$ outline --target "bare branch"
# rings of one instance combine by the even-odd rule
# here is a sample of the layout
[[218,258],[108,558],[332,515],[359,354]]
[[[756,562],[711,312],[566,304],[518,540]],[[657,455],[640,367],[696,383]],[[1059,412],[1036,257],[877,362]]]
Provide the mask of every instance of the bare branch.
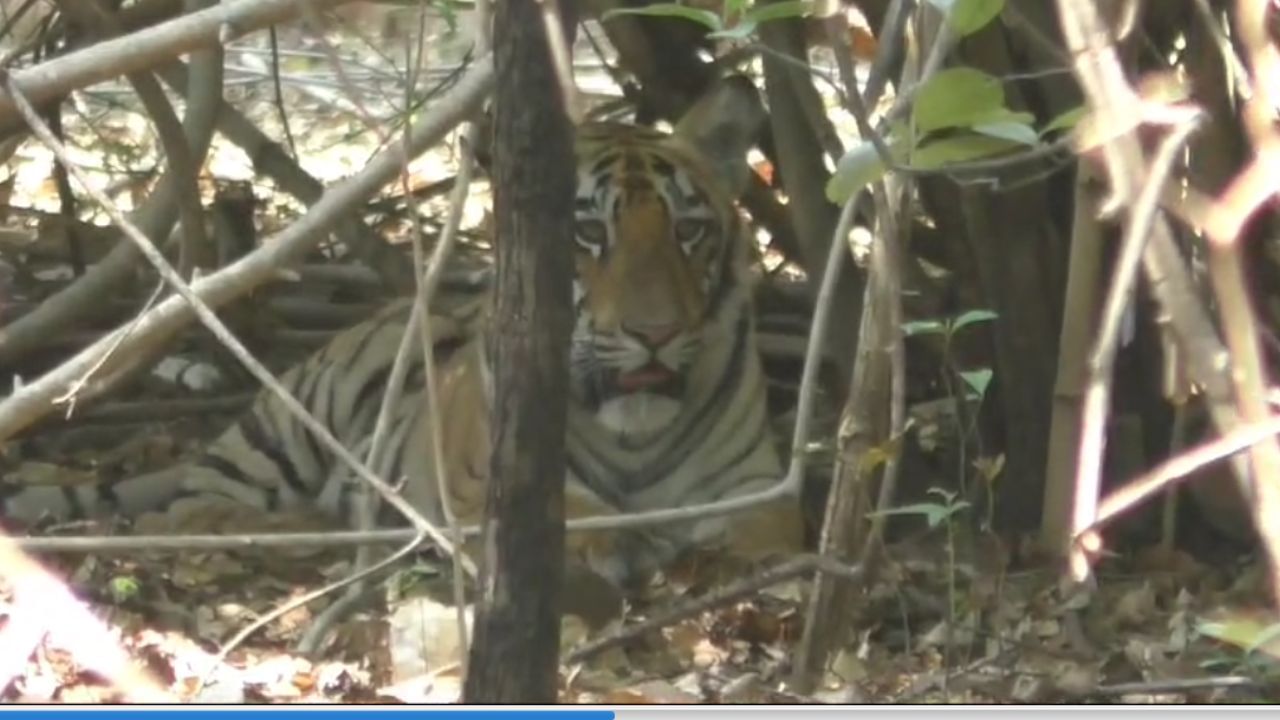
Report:
[[428,535],[424,533],[415,535],[414,539],[386,558],[361,570],[283,603],[254,621],[221,646],[208,674],[201,679],[201,686],[207,683],[210,677],[233,650],[261,628],[265,627],[286,614],[315,600],[376,575],[388,568],[393,566],[413,551],[426,539]]
[[[1124,316],[1135,301],[1138,273],[1164,189],[1178,159],[1192,132],[1199,126],[1201,117],[1197,111],[1191,111],[1184,122],[1163,139],[1139,192],[1131,204],[1129,222],[1116,262],[1114,273],[1102,309],[1094,347],[1087,361],[1088,379],[1084,396],[1078,450],[1072,527],[1077,532],[1093,522],[1100,486],[1105,442],[1106,420],[1110,405],[1112,373],[1121,338],[1121,328]],[[1073,555],[1073,567],[1082,568],[1083,556]]]
[[[192,292],[207,304],[216,307],[271,279],[277,268],[310,250],[359,204],[399,173],[401,148],[378,154],[357,174],[337,185],[324,195],[303,218],[232,265],[192,283]],[[30,382],[0,403],[0,439],[6,438],[51,411],[51,401],[96,361],[111,343],[113,333],[90,346],[45,375]],[[432,145],[477,106],[492,84],[492,65],[489,57],[476,61],[474,66],[445,97],[433,104],[431,111],[418,122],[412,137],[411,150],[416,153]],[[131,342],[154,342],[169,336],[189,323],[193,314],[183,298],[167,299],[142,316],[131,337]]]
[[188,302],[199,319],[254,377],[272,392],[295,418],[310,431],[344,464],[363,480],[378,490],[385,500],[398,510],[423,534],[428,536],[446,553],[456,553],[454,546],[396,490],[364,465],[271,374],[226,327],[212,310],[193,292],[154,244],[115,207],[104,193],[94,188],[86,176],[69,157],[66,151],[13,84],[9,81],[4,88],[34,132],[68,170],[154,266],[164,280]]
[[[240,534],[103,536],[99,535],[13,538],[15,545],[27,552],[67,554],[84,553],[107,554],[130,554],[138,551],[183,552],[280,548],[308,548],[341,547],[365,544],[392,544],[403,543],[416,537],[416,531],[406,528],[380,530],[291,533],[258,533]],[[465,528],[472,534],[476,534],[477,528]]]
[[[107,256],[94,265],[74,283],[46,299],[35,310],[7,325],[0,339],[0,364],[11,364],[26,352],[42,343],[50,335],[83,318],[101,304],[102,298],[120,295],[119,288],[130,280],[139,260],[139,254],[133,243],[119,242]],[[203,158],[212,136],[217,106],[221,101],[223,55],[219,45],[193,55],[191,77],[192,89],[189,93],[184,119],[184,129],[191,156]],[[161,242],[167,237],[177,219],[178,197],[184,180],[170,157],[170,167],[157,183],[144,204],[132,216],[136,224],[154,241]],[[142,355],[158,343],[154,341],[135,346],[133,356]]]
[[1085,532],[1095,532],[1112,519],[1125,512],[1138,503],[1183,480],[1196,471],[1213,463],[1229,457],[1280,434],[1280,417],[1273,416],[1264,422],[1242,425],[1228,434],[1177,455],[1117,490],[1111,492],[1105,500],[1099,504],[1095,521]]
[[[38,108],[73,91],[121,75],[153,68],[178,55],[228,41],[265,26],[290,20],[298,14],[300,4],[295,0],[233,0],[202,11],[193,13],[24,69],[12,72],[13,84]],[[14,103],[8,98],[0,98],[0,137],[21,128],[22,120]],[[308,0],[307,5],[320,8],[341,4],[344,0]]]

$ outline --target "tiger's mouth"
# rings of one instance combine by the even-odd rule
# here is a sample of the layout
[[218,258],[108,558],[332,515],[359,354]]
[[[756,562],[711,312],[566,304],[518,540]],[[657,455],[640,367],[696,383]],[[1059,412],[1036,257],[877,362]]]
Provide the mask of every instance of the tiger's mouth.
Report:
[[619,373],[615,382],[623,393],[633,393],[658,388],[670,383],[676,379],[677,375],[674,371],[656,362],[650,362],[645,365],[634,370]]
[[616,370],[606,377],[595,405],[595,419],[603,427],[613,432],[617,440],[625,446],[641,446],[655,435],[668,431],[685,406],[684,396],[686,381],[682,374],[656,361],[651,361],[644,365],[627,370]]
[[644,393],[664,396],[677,399],[683,394],[684,384],[682,374],[655,360],[652,360],[640,367],[625,371],[616,371],[612,383],[618,395],[629,395]]

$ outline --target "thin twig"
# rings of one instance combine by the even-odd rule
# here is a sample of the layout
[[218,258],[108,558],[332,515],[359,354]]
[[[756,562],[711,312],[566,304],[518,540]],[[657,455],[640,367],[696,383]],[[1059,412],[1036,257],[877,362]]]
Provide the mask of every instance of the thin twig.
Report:
[[[459,140],[461,155],[456,181],[450,196],[450,206],[444,227],[428,264],[425,255],[421,214],[413,211],[414,227],[412,248],[418,286],[413,314],[418,316],[419,351],[423,361],[425,406],[422,411],[427,413],[430,429],[428,451],[432,460],[441,512],[450,535],[457,547],[464,548],[464,536],[453,508],[444,459],[445,451],[441,433],[442,419],[440,412],[430,305],[440,276],[455,242],[468,196],[475,162],[472,142],[477,134],[474,121],[468,121]],[[460,653],[458,661],[461,675],[466,676],[468,660],[469,635],[466,614],[466,578],[476,578],[477,572],[470,563],[464,563],[465,553],[460,552],[452,556],[453,569],[452,586]],[[477,24],[476,35],[477,46],[487,46],[486,28]],[[402,181],[406,197],[410,197],[407,154]],[[411,119],[406,117],[406,152]],[[406,327],[406,333],[411,336],[415,327],[411,321]],[[423,273],[424,264],[428,274],[434,269],[435,274],[429,277]]]
[[[127,75],[128,79],[151,119],[176,184],[176,199],[180,213],[179,264],[181,276],[188,277],[193,270],[196,260],[209,254],[209,239],[206,232],[198,182],[199,166],[203,164],[204,157],[196,157],[184,134],[182,125],[157,79],[151,73],[137,72]],[[68,4],[72,8],[85,8],[78,19],[87,27],[101,26],[105,31],[104,36],[119,36],[124,30],[114,16],[108,13],[96,2]],[[200,0],[200,4],[209,5],[212,0]],[[208,144],[198,149],[207,154]],[[189,6],[197,3],[187,0]]]
[[[1208,267],[1226,343],[1230,352],[1230,376],[1240,417],[1246,422],[1261,422],[1271,416],[1266,399],[1268,371],[1261,354],[1257,319],[1245,277],[1243,243],[1246,224],[1264,203],[1273,201],[1277,180],[1276,164],[1280,159],[1280,136],[1273,124],[1280,72],[1280,54],[1272,41],[1268,13],[1269,4],[1239,0],[1235,20],[1253,69],[1256,95],[1245,104],[1245,124],[1254,147],[1254,158],[1231,182],[1210,210]],[[1266,551],[1269,565],[1272,603],[1280,605],[1280,482],[1280,444],[1273,439],[1250,446],[1249,460],[1253,480],[1248,488],[1254,524]]]
[[868,72],[864,90],[865,104],[875,106],[886,87],[890,67],[895,61],[905,40],[906,26],[914,6],[914,0],[892,0],[885,14],[882,27],[877,35],[879,46]]
[[[905,430],[905,349],[900,328],[902,324],[901,289],[901,250],[910,231],[908,223],[902,223],[897,204],[889,202],[890,181],[880,181],[872,184],[871,189],[881,227],[878,240],[882,252],[873,267],[879,269],[881,277],[877,278],[883,285],[880,301],[885,303],[885,326],[895,329],[891,346],[887,350],[890,355],[889,439],[901,437]],[[885,84],[869,79],[864,92],[859,89],[852,64],[846,60],[839,65],[847,108],[854,117],[860,134],[871,140],[882,160],[891,157],[878,131],[871,127],[868,108],[878,103]],[[884,511],[888,509],[894,495],[899,467],[899,456],[895,452],[888,460],[884,469],[870,529],[859,559],[861,566],[869,566],[883,534],[887,516]],[[905,28],[910,2],[895,0],[886,17],[886,25],[900,32]],[[832,41],[840,44],[841,56],[851,53],[843,25],[848,22],[843,13],[837,13],[837,25],[828,25],[829,31],[833,31]],[[880,47],[876,60],[881,60],[894,50],[891,44]],[[904,187],[898,195],[910,198],[911,191]],[[904,182],[910,182],[910,175],[904,176]]]
[[1239,688],[1257,689],[1262,687],[1258,680],[1245,676],[1222,676],[1216,677],[1170,679],[1106,685],[1100,685],[1092,689],[1088,694],[1094,696],[1113,697],[1125,695],[1145,695],[1175,693],[1183,693],[1196,690],[1209,690]]
[[205,396],[106,402],[87,409],[57,424],[57,429],[92,424],[114,425],[160,421],[187,417],[237,413],[249,406],[257,394],[244,392],[229,395]]
[[1263,422],[1242,425],[1225,435],[1176,455],[1155,468],[1113,491],[1098,505],[1095,522],[1086,529],[1084,533],[1096,532],[1109,521],[1143,500],[1186,479],[1193,473],[1210,464],[1224,459],[1280,434],[1280,417],[1273,417]]
[[[347,0],[309,0],[306,4],[293,0],[228,0],[206,10],[186,14],[171,20],[49,60],[36,66],[12,71],[14,85],[27,94],[30,103],[40,106],[62,97],[70,92],[132,72],[145,71],[178,55],[207,47],[272,24],[286,21],[295,16],[302,7],[326,7],[339,4]],[[0,97],[0,137],[20,129],[23,118],[10,98]]]
[[377,574],[394,565],[413,551],[429,537],[424,533],[418,533],[411,541],[383,560],[375,564],[280,605],[256,620],[222,645],[208,673],[199,680],[201,688],[208,683],[209,678],[225,660],[229,653],[242,643],[255,632],[288,613],[313,601]]
[[[426,378],[424,392],[431,431],[430,446],[424,450],[435,461],[437,478],[444,483],[443,453],[440,438],[435,386],[433,334],[430,325],[430,292],[420,289],[410,319],[406,324],[383,393],[366,460],[372,467],[387,468],[394,466],[394,454],[400,450],[388,447],[389,434],[396,408],[403,402],[403,386],[412,364],[411,359],[417,337]],[[405,84],[403,136],[400,179],[403,195],[409,202],[414,197],[410,180],[413,89],[417,86],[423,50],[425,8],[419,8],[418,51],[415,55],[409,45],[407,66],[409,75]],[[450,553],[453,562],[455,593],[462,646],[466,648],[465,597],[464,580],[477,574],[474,564],[461,550],[463,537],[452,514],[446,511],[445,516],[450,535],[459,552]],[[354,606],[365,593],[364,583],[354,580],[347,584],[347,594],[316,619],[300,644],[303,649],[317,648],[328,628]],[[465,159],[452,195],[458,206],[449,210],[455,236],[469,184],[470,167]],[[410,213],[414,226],[413,240],[414,276],[420,278],[425,264],[421,214],[415,211]],[[372,530],[376,517],[376,503],[366,493],[361,496],[358,516],[360,530]],[[360,575],[373,559],[368,545],[360,545],[357,551],[353,577]],[[443,267],[451,243],[437,243],[431,262]],[[359,99],[351,86],[344,83],[355,106],[360,107]],[[345,81],[345,75],[338,66],[334,68]],[[442,504],[447,505],[448,495],[442,495]],[[409,478],[409,482],[422,481],[418,478]]]
[[337,51],[322,30],[318,10],[307,6],[302,15],[308,22],[314,39],[325,53],[342,89],[351,104],[351,108],[362,124],[378,138],[379,146],[385,146],[390,142],[390,138],[379,121],[368,108],[357,85],[347,73]]
[[[139,321],[137,317],[120,333],[110,336],[111,341],[102,356],[79,377],[69,384],[65,392],[51,399],[53,405],[67,405],[64,419],[72,418],[77,398],[82,390],[111,360],[119,349],[128,339],[133,330],[138,326]],[[143,306],[143,311],[153,306],[163,291],[164,283],[159,282]]]
[[[415,537],[416,532],[408,528],[362,531],[341,530],[330,532],[217,534],[104,536],[98,535],[26,537],[13,538],[13,542],[20,548],[29,553],[69,554],[82,553],[105,554],[131,554],[139,551],[154,552],[201,552],[225,550],[248,550],[278,548],[309,548],[342,547],[364,544],[399,544]],[[464,528],[464,532],[476,533],[477,528]]]
[[[464,547],[465,535],[453,507],[453,495],[448,486],[448,469],[444,464],[444,448],[441,434],[442,420],[439,411],[434,349],[431,339],[429,303],[434,294],[444,266],[457,238],[475,164],[475,141],[479,134],[475,121],[470,121],[465,125],[459,144],[462,155],[455,188],[451,195],[449,213],[425,274],[420,281],[417,310],[422,317],[421,334],[424,359],[424,378],[431,431],[430,441],[441,511],[451,536],[458,547]],[[465,575],[461,566],[463,553],[453,556],[453,595],[457,613],[458,635],[462,652],[459,660],[462,676],[466,675],[468,638],[464,578],[476,576],[474,569]],[[421,241],[415,243],[415,257],[420,263]]]
[[1223,64],[1231,80],[1233,93],[1247,102],[1251,99],[1253,93],[1249,77],[1242,58],[1236,53],[1231,41],[1207,0],[1193,0],[1193,5],[1199,17],[1211,36],[1222,58]]
[[280,49],[278,39],[277,26],[273,25],[268,29],[268,35],[271,55],[270,60],[270,77],[272,82],[273,100],[289,152],[295,159],[299,156],[289,120],[289,115],[285,107],[283,93],[280,68]]
[[[403,388],[410,366],[408,359],[408,342],[414,331],[410,322],[405,328],[385,384],[364,461],[381,473],[394,466],[395,449],[386,447],[394,413],[404,395]],[[309,654],[316,652],[331,627],[338,622],[366,595],[367,585],[360,579],[373,564],[373,549],[368,545],[358,545],[356,549],[353,566],[344,583],[346,593],[315,618],[297,645],[299,652]],[[380,147],[388,144],[388,137],[367,107],[353,80],[348,74],[335,49],[322,31],[317,13],[309,11],[303,15],[338,79],[338,87],[347,97],[351,107],[363,125],[378,138]],[[351,519],[355,529],[366,532],[375,526],[379,500],[365,486],[357,493]],[[409,160],[407,156],[401,158],[400,182],[405,183]],[[405,93],[412,92],[413,82],[405,83]],[[417,213],[413,213],[415,226],[419,224]],[[405,131],[406,137],[410,129],[406,120]],[[415,274],[419,266],[415,262]]]
[[862,577],[862,567],[848,565],[820,555],[808,554],[792,558],[731,584],[716,589],[701,597],[684,601],[667,611],[634,625],[624,627],[613,633],[586,643],[571,651],[565,658],[565,664],[584,662],[612,648],[617,647],[652,631],[669,626],[712,609],[729,604],[750,596],[763,589],[814,571],[852,579]]

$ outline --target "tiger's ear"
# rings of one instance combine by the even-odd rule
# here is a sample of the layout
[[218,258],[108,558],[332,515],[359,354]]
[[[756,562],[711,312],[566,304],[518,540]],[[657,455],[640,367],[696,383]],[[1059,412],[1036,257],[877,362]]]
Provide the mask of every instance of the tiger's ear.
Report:
[[675,127],[674,135],[703,156],[724,188],[733,198],[737,198],[745,189],[750,172],[745,156],[757,140],[766,117],[759,93],[751,81],[742,76],[731,76],[716,83],[681,119]]

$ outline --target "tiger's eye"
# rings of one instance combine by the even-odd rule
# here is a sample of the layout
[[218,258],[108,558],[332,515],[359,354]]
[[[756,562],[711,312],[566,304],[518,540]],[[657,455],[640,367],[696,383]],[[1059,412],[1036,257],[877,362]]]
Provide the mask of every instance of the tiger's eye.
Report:
[[575,227],[575,240],[583,248],[597,257],[606,246],[608,234],[606,225],[603,221],[592,219],[577,220]]
[[676,238],[686,253],[692,251],[709,233],[711,226],[711,221],[703,219],[681,219],[676,222],[674,229]]

